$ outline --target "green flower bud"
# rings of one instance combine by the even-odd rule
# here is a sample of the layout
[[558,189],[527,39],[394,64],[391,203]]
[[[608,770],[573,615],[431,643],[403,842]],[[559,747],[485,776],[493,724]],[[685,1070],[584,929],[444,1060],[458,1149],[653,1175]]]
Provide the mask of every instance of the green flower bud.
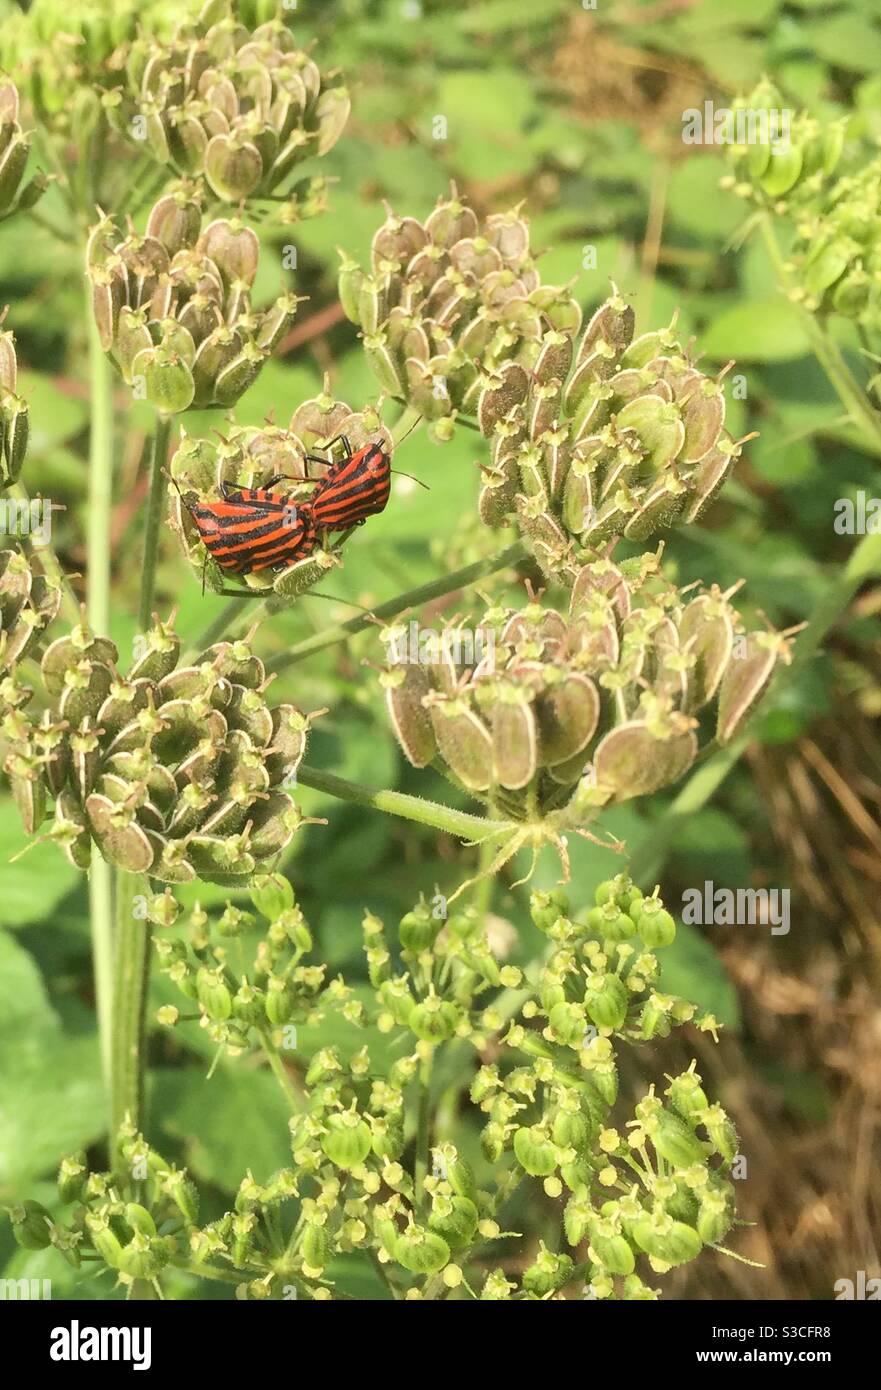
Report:
[[591,909],[587,915],[587,925],[602,938],[615,942],[623,941],[634,935],[636,930],[635,924],[629,915],[620,909],[615,899],[611,898],[603,905]]

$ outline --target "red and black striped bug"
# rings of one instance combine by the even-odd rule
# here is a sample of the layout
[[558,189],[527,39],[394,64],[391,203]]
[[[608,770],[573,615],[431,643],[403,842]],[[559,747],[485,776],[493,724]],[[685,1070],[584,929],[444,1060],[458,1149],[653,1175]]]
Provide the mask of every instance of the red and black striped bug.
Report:
[[307,460],[329,466],[328,474],[318,485],[312,497],[313,514],[317,528],[328,530],[345,530],[362,523],[370,516],[382,512],[388,503],[391,486],[391,458],[379,443],[367,443],[353,453],[347,436],[340,436],[327,444],[330,450],[336,442],[342,443],[345,452],[341,459],[332,463],[315,455],[307,455]]
[[236,487],[221,483],[222,501],[190,501],[186,496],[182,498],[196,526],[203,544],[223,571],[243,575],[267,569],[282,569],[312,553],[317,543],[316,526],[310,501],[295,501],[271,490],[272,484],[280,480],[274,479],[259,488]]

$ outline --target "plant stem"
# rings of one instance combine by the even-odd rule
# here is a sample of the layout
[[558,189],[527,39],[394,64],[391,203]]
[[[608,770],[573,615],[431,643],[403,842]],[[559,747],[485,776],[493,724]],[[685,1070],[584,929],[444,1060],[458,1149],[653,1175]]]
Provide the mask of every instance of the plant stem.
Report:
[[94,632],[109,636],[110,543],[113,471],[113,408],[111,367],[101,346],[89,296],[87,307],[89,329],[90,404],[91,414],[89,458],[88,527],[87,537],[88,557],[88,618]]
[[151,479],[145,527],[144,554],[139,609],[139,631],[145,631],[151,624],[159,536],[167,488],[166,465],[171,426],[171,417],[157,414],[151,462]]
[[305,1093],[297,1087],[293,1078],[286,1068],[282,1059],[269,1031],[259,1028],[258,1032],[263,1050],[267,1058],[269,1065],[291,1105],[293,1113],[301,1114],[305,1107]]
[[431,1116],[430,1089],[434,1055],[432,1051],[421,1063],[419,1077],[419,1095],[417,1129],[415,1144],[414,1173],[414,1197],[417,1211],[422,1210],[427,1195],[424,1188],[424,1183],[428,1173]]
[[270,671],[280,672],[315,652],[344,641],[356,633],[362,631],[376,621],[384,621],[396,617],[406,610],[470,585],[480,579],[515,564],[528,557],[529,551],[525,541],[518,541],[503,551],[403,593],[377,606],[371,613],[357,616],[302,641],[274,661],[266,663]]
[[381,811],[432,827],[471,841],[476,841],[487,835],[507,828],[507,822],[487,819],[418,797],[389,790],[375,791],[332,774],[301,765],[297,774],[298,783],[325,792],[342,800]]
[[[110,541],[113,470],[113,399],[111,367],[102,349],[92,310],[90,288],[87,280],[86,316],[89,328],[90,425],[87,543],[87,608],[89,624],[95,633],[109,635]],[[112,875],[110,867],[95,846],[93,850],[89,881],[90,925],[96,1002],[105,1093],[112,1116],[113,941]]]
[[[850,370],[839,348],[824,325],[813,314],[799,306],[813,351],[853,422],[860,427],[874,448],[881,448],[881,415],[874,410],[865,392]],[[770,218],[766,215],[759,220],[762,236],[778,277],[782,292],[788,293],[789,276],[774,233]]]
[[136,915],[134,909],[136,895],[149,896],[149,885],[145,876],[116,873],[116,917],[114,966],[111,1114],[111,1138],[128,1115],[136,1126],[140,1124],[143,1066],[143,1041],[149,961],[149,925],[144,917]]

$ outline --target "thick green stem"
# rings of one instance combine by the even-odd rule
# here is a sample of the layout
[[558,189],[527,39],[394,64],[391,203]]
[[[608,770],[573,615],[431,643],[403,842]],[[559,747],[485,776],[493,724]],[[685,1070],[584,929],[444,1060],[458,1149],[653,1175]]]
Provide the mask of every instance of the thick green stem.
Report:
[[337,626],[325,630],[297,644],[281,657],[267,663],[269,669],[278,673],[317,651],[344,641],[356,633],[362,631],[376,621],[387,621],[410,609],[470,585],[489,575],[516,564],[529,556],[528,545],[523,541],[519,541],[503,551],[403,593],[379,605],[369,614],[358,615]]
[[100,343],[89,296],[87,307],[89,327],[89,360],[91,391],[90,409],[91,415],[89,458],[88,529],[87,536],[88,558],[88,618],[93,631],[107,636],[109,627],[110,559],[110,542],[113,472],[113,411],[112,370]]
[[145,527],[144,552],[139,611],[139,631],[145,631],[150,625],[152,615],[160,529],[162,524],[167,486],[166,466],[171,426],[171,417],[157,415],[151,462],[151,480]]
[[[92,313],[90,285],[86,280],[87,297],[86,314],[89,327],[90,423],[87,551],[87,608],[90,627],[98,634],[109,635],[110,541],[113,473],[113,399],[111,367],[102,349]],[[96,1003],[105,1091],[112,1111],[113,943],[112,876],[110,868],[97,849],[93,849],[89,883],[90,923]]]
[[415,1143],[414,1174],[414,1194],[417,1211],[423,1210],[427,1196],[424,1185],[428,1172],[431,1120],[430,1094],[433,1059],[433,1052],[421,1062],[419,1076],[419,1094],[417,1128]]
[[258,1031],[262,1048],[272,1071],[290,1104],[294,1114],[301,1114],[305,1107],[306,1098],[302,1089],[298,1089],[294,1079],[288,1071],[268,1030],[262,1029]]
[[114,964],[111,1118],[111,1135],[115,1134],[127,1115],[137,1127],[140,1123],[143,1071],[143,1044],[150,947],[150,928],[144,912],[136,912],[139,898],[147,899],[150,891],[146,876],[117,873],[116,879],[116,916]]
[[507,822],[492,820],[459,811],[444,805],[407,794],[387,790],[375,791],[332,774],[301,765],[297,774],[298,783],[325,792],[342,800],[417,822],[470,841],[477,841],[489,834],[506,829]]

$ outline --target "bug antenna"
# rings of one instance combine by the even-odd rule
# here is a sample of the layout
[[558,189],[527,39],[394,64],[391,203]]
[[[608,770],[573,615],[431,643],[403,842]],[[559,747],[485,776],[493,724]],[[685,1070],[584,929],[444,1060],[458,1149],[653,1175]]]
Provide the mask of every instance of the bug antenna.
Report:
[[406,431],[400,440],[396,441],[395,448],[399,447],[402,442],[409,436],[422,421],[423,417],[420,413],[417,417]]
[[397,469],[390,469],[390,472],[403,477],[407,478],[421,486],[427,490],[430,490],[429,486],[415,476]]

